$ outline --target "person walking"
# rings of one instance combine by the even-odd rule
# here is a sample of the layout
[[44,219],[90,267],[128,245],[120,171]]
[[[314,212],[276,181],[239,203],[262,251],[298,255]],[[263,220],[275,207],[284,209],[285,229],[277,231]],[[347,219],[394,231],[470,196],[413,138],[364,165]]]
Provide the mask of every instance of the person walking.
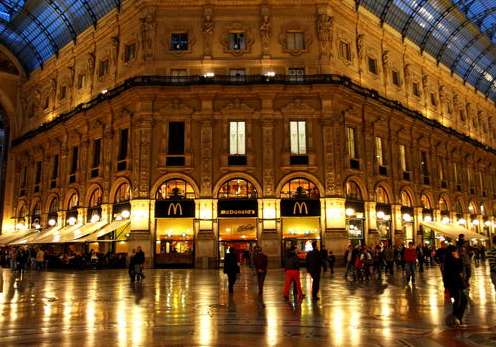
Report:
[[36,263],[36,270],[38,271],[42,271],[44,267],[44,259],[45,255],[43,249],[40,247],[37,252],[36,255],[35,259]]
[[489,262],[490,272],[490,276],[495,289],[496,291],[496,235],[493,235],[492,240],[492,247],[485,255]]
[[302,290],[301,286],[299,266],[299,261],[298,257],[296,253],[296,247],[293,245],[288,251],[286,256],[285,263],[285,281],[283,291],[283,295],[286,300],[289,300],[289,293],[290,287],[293,282],[295,283],[298,299],[301,300],[305,297]]
[[306,257],[307,269],[308,273],[312,276],[312,300],[315,301],[319,300],[318,294],[320,287],[320,279],[322,268],[322,256],[320,251],[318,250],[316,241],[312,241],[312,251],[308,252]]
[[385,264],[386,264],[385,273],[389,273],[391,275],[395,274],[394,273],[394,250],[392,246],[393,245],[389,245],[385,248],[384,252],[384,256]]
[[224,259],[224,272],[228,277],[228,286],[229,294],[233,294],[234,287],[235,281],[236,283],[237,276],[240,271],[237,255],[235,249],[231,247],[229,247],[226,252]]
[[464,267],[463,262],[457,249],[455,246],[448,246],[445,265],[445,271],[446,283],[452,302],[453,308],[452,315],[448,316],[446,320],[449,325],[458,325],[462,324],[464,314],[468,301],[465,290],[468,286],[467,280],[464,277]]
[[464,241],[463,244],[459,243],[458,252],[459,255],[462,261],[464,270],[464,277],[466,280],[468,284],[472,275],[472,258],[473,254],[471,250],[471,248],[468,241]]
[[268,259],[266,255],[263,252],[261,247],[257,246],[254,250],[253,262],[257,277],[258,289],[258,293],[259,297],[263,297],[263,290],[265,278],[267,273]]
[[331,275],[334,274],[334,270],[336,259],[336,258],[332,251],[329,251],[328,255],[328,259],[329,267]]
[[329,255],[327,249],[324,247],[326,246],[322,246],[320,251],[322,264],[323,272],[327,272],[327,271],[329,264],[329,258],[328,260]]
[[441,241],[441,247],[436,250],[435,255],[436,261],[438,262],[440,269],[445,290],[445,296],[447,297],[448,293],[447,284],[446,286],[445,272],[444,270],[447,253],[447,245],[445,241]]
[[423,273],[424,269],[424,250],[421,244],[420,244],[416,247],[417,261],[418,259],[419,268],[419,272],[422,273]]
[[135,260],[136,250],[134,249],[132,249],[132,253],[131,253],[129,261],[128,272],[131,282],[135,282],[136,278],[135,265]]
[[145,261],[145,254],[142,250],[140,246],[137,246],[137,251],[134,257],[134,267],[137,281],[140,281],[146,277],[143,273],[143,269]]
[[346,280],[348,278],[348,274],[350,273],[354,276],[355,261],[359,251],[350,244],[345,252],[346,270],[344,276]]
[[404,251],[403,262],[405,263],[406,279],[406,285],[410,284],[410,279],[413,286],[414,284],[415,286],[415,276],[416,266],[417,254],[415,246],[414,248],[414,243],[410,241],[408,244],[408,248],[405,248]]

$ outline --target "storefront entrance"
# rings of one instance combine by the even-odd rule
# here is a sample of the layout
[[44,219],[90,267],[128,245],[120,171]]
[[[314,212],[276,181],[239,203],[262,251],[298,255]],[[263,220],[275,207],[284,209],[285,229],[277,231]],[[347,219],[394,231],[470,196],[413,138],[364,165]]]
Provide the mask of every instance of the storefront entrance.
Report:
[[193,200],[187,199],[181,199],[179,200],[166,200],[156,201],[155,210],[155,229],[156,233],[155,244],[155,266],[160,267],[192,267],[194,263],[194,211],[195,205]]

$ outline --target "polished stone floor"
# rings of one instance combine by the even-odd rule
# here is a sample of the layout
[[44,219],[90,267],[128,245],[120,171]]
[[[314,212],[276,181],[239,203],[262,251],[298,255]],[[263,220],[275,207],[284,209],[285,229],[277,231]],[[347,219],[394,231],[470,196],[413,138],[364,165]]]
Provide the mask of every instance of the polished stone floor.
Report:
[[[231,300],[227,292],[225,276],[218,270],[147,270],[144,284],[130,285],[126,270],[27,273],[21,281],[15,282],[10,271],[3,269],[0,296],[0,346],[162,346],[446,346],[496,346],[496,294],[491,284],[486,266],[475,267],[470,294],[471,299],[466,318],[466,325],[458,329],[450,329],[444,323],[444,318],[450,309],[444,298],[442,284],[437,267],[430,269],[418,277],[416,288],[404,287],[400,273],[396,277],[362,284],[346,283],[340,270],[332,277],[327,274],[322,280],[321,300],[314,305],[308,297],[300,304],[286,303],[282,297],[283,271],[274,270],[268,275],[263,303],[257,300],[255,279],[248,269],[244,269]],[[310,292],[311,278],[303,272],[303,282],[306,293]]]

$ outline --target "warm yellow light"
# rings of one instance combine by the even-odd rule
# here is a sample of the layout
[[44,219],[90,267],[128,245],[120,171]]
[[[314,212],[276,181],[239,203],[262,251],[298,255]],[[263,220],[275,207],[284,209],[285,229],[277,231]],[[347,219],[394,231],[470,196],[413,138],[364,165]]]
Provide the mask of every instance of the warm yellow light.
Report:
[[475,226],[479,225],[479,220],[475,219],[473,220],[472,221],[472,225],[476,225]]
[[53,227],[54,226],[57,224],[56,220],[52,218],[53,219],[49,219],[48,221],[48,225]]
[[412,216],[408,213],[404,213],[402,217],[403,217],[403,221],[406,222],[411,222],[412,220]]
[[121,213],[121,217],[125,219],[128,219],[130,216],[130,211],[128,210],[123,210]]
[[215,77],[215,73],[213,72],[206,72],[204,75],[205,78],[211,78]]
[[350,217],[355,215],[355,210],[352,208],[347,208],[345,211],[346,216]]
[[445,224],[449,224],[450,220],[449,217],[446,216],[442,218],[442,223]]
[[72,226],[76,224],[76,218],[74,217],[70,217],[67,222],[68,222],[68,224]]
[[458,218],[458,224],[463,225],[464,225],[466,224],[466,220],[464,218],[460,218],[459,220]]
[[423,218],[424,222],[432,222],[432,217],[429,215],[425,215],[427,216],[423,216],[425,217]]
[[377,214],[377,218],[380,219],[384,219],[385,215],[386,214],[382,211],[378,211]]

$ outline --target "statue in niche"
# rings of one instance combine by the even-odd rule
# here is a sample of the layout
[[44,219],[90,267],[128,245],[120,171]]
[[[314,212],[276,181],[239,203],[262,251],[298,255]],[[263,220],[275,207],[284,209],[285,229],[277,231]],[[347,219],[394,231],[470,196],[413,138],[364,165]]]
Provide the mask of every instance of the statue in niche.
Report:
[[260,32],[262,44],[262,46],[264,53],[268,52],[270,46],[270,42],[272,34],[272,30],[270,20],[270,18],[268,14],[264,14],[262,20],[262,22],[260,26]]
[[212,18],[212,9],[210,8],[205,8],[204,11],[204,17],[202,25],[202,30],[204,41],[204,55],[207,56],[211,56],[212,54],[212,39],[215,27],[215,24]]
[[156,22],[155,13],[153,10],[148,10],[144,17],[140,18],[141,24],[141,40],[143,55],[143,60],[149,60],[153,55],[153,39],[155,31]]
[[323,13],[318,15],[317,24],[317,36],[320,43],[321,49],[321,55],[325,56],[332,57],[333,30],[334,22],[333,18],[327,14]]

